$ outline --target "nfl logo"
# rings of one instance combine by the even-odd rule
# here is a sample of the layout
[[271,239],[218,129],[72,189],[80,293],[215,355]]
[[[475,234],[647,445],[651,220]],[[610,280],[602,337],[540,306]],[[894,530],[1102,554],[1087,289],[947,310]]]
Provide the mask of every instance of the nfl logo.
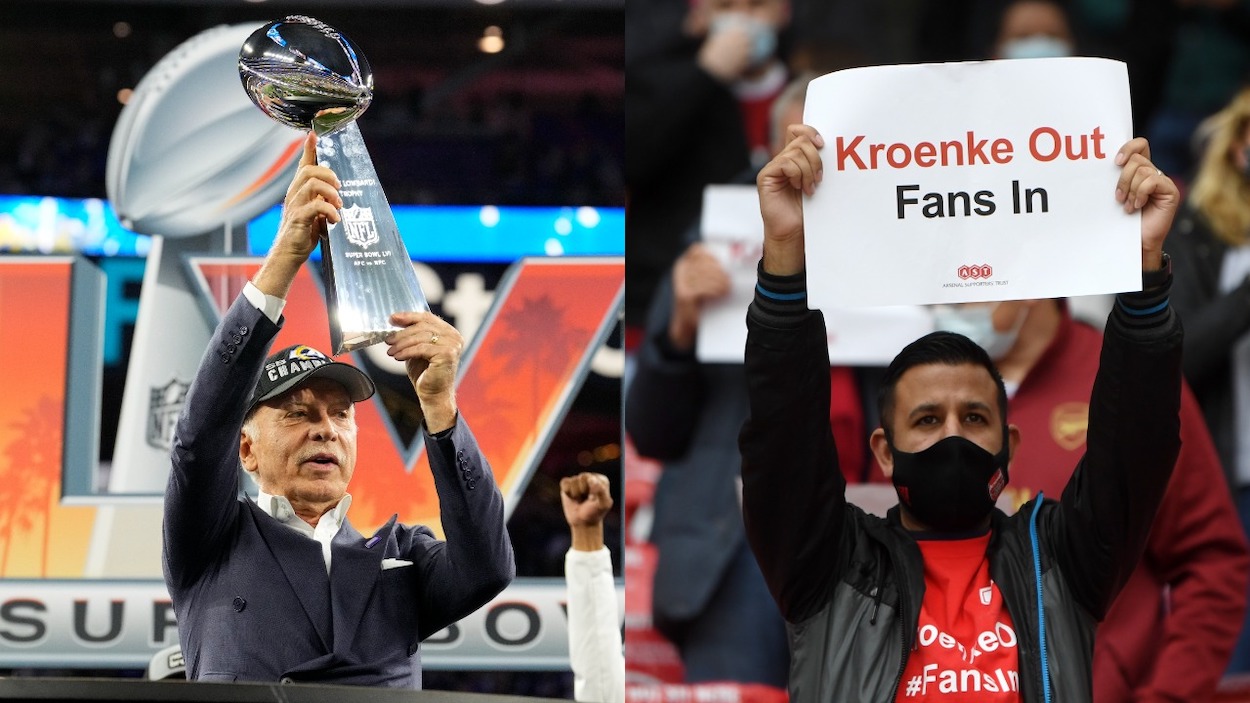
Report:
[[342,224],[348,241],[362,248],[366,248],[378,242],[379,238],[372,212],[372,208],[368,207],[351,206],[342,210]]
[[151,387],[146,443],[154,448],[167,451],[171,449],[175,425],[185,400],[190,384],[172,379],[165,387]]

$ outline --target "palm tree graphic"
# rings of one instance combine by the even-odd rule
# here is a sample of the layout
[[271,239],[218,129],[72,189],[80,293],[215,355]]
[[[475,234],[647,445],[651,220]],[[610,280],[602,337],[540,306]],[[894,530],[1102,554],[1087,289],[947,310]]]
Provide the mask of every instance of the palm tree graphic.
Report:
[[4,546],[0,556],[0,567],[7,576],[9,549],[17,533],[29,533],[33,531],[38,516],[43,528],[39,570],[39,578],[47,578],[47,557],[50,547],[51,513],[59,499],[61,446],[63,438],[61,405],[49,396],[42,396],[13,427],[17,431],[14,439],[5,449],[6,462],[0,469],[0,505],[4,505],[2,526],[4,537]]
[[558,379],[568,374],[579,361],[588,331],[574,327],[567,322],[563,307],[556,303],[550,294],[545,293],[538,297],[523,299],[520,306],[503,319],[504,329],[500,347],[503,361],[500,377],[503,386],[518,390],[508,381],[528,375],[530,382],[530,400],[532,412],[536,415],[542,411],[540,404],[545,395],[539,392],[542,377]]

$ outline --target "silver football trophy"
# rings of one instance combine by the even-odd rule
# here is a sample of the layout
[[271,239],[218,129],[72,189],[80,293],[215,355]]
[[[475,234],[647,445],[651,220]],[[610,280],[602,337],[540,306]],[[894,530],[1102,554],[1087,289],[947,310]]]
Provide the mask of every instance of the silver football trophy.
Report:
[[340,222],[328,228],[327,238],[322,241],[322,270],[330,322],[331,342],[335,355],[382,341],[395,328],[388,320],[393,312],[430,310],[355,120],[366,110],[372,100],[373,76],[367,60],[348,38],[322,22],[306,16],[292,15],[259,28],[246,40],[239,54],[239,74],[252,101],[271,118],[294,128],[316,132],[318,162],[334,171],[340,180],[343,205]]

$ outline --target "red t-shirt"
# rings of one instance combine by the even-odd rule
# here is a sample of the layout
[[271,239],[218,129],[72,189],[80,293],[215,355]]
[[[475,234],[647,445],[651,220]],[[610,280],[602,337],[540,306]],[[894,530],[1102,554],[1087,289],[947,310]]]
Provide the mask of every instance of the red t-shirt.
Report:
[[916,638],[896,695],[896,702],[938,701],[945,703],[1019,703],[1018,652],[1015,631],[998,587],[990,578],[986,552],[990,536],[988,532],[982,536],[960,540],[916,539],[924,560],[925,593],[921,608]]

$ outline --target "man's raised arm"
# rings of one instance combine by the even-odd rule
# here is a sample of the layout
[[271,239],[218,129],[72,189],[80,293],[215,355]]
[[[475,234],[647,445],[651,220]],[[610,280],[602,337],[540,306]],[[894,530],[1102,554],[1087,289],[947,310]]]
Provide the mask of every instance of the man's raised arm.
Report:
[[1182,331],[1179,318],[1167,302],[1172,276],[1162,247],[1180,200],[1176,185],[1151,162],[1147,141],[1138,137],[1123,146],[1115,159],[1121,170],[1114,195],[1127,213],[1140,211],[1143,291],[1119,294],[1107,323],[1099,369],[1091,396],[1086,453],[1063,494],[1060,507],[1061,521],[1053,523],[1064,531],[1059,538],[1069,562],[1072,587],[1078,598],[1096,617],[1101,617],[1138,562],[1180,449],[1179,423]]
[[278,334],[281,311],[295,275],[319,242],[328,222],[338,222],[338,181],[332,171],[316,164],[315,135],[306,138],[300,164],[286,195],[278,234],[259,272],[217,326],[207,348],[177,424],[171,456],[171,472],[165,495],[163,527],[164,535],[163,560],[167,579],[180,584],[195,580],[200,569],[216,551],[226,525],[232,522],[238,488],[240,431],[251,393],[273,338]]
[[748,335],[745,364],[751,412],[741,434],[744,519],[748,538],[773,596],[787,620],[798,621],[815,608],[836,577],[836,547],[840,535],[845,502],[845,483],[838,465],[828,412],[830,396],[829,362],[823,316],[806,309],[802,196],[813,192],[822,175],[819,151],[824,142],[811,126],[796,125],[789,128],[790,143],[760,171],[757,181],[765,238],[755,298],[748,311]]

